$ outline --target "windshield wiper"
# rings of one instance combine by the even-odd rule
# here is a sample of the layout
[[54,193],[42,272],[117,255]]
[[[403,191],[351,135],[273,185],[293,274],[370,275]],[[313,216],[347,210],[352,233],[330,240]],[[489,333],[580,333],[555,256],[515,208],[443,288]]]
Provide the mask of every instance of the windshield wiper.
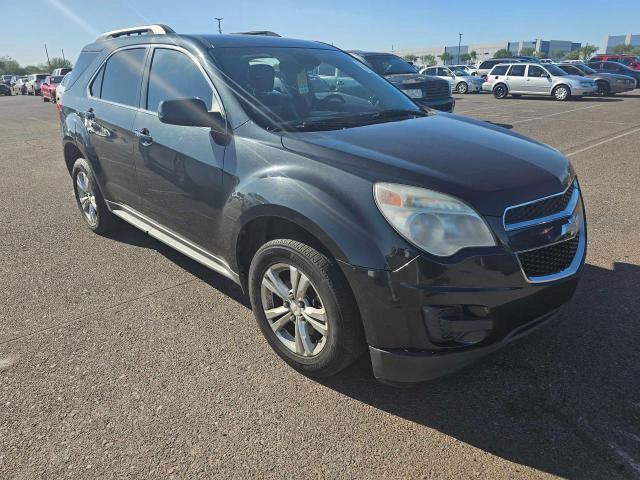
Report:
[[422,110],[396,109],[390,109],[377,112],[370,112],[349,116],[331,118],[327,118],[319,120],[304,121],[291,125],[286,126],[299,131],[330,130],[367,125],[382,120],[412,116],[415,117],[422,117],[430,115]]

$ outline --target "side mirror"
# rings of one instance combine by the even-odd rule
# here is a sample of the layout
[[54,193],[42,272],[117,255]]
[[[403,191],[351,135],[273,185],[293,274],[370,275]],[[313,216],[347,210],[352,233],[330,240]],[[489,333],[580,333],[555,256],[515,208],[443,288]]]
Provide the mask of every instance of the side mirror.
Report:
[[195,98],[181,98],[183,99],[165,100],[160,103],[158,111],[159,119],[162,123],[184,126],[204,127],[208,127],[218,133],[227,133],[225,120],[219,112],[209,112],[205,104],[201,99]]

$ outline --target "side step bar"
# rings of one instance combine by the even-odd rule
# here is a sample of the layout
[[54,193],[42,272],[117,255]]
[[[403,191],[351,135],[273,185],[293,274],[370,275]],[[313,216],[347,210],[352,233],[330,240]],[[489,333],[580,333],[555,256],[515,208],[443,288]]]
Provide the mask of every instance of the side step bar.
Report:
[[135,210],[127,206],[114,202],[106,201],[111,212],[126,222],[146,233],[152,237],[176,250],[197,262],[226,277],[239,284],[240,280],[238,274],[233,271],[224,260],[217,257],[209,252],[172,231],[162,226]]

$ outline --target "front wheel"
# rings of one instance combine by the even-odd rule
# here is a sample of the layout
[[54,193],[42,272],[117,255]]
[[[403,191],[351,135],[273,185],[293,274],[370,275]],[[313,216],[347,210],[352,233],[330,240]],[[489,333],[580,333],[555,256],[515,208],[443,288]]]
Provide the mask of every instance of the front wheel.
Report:
[[561,86],[558,86],[553,90],[552,95],[557,101],[565,101],[569,99],[571,95],[568,87],[563,85],[559,85]]
[[296,370],[313,377],[325,377],[335,374],[353,362],[365,349],[361,320],[350,288],[338,266],[325,255],[309,245],[289,239],[279,239],[268,242],[257,251],[251,262],[248,281],[251,304],[260,329],[270,345],[280,357]]
[[466,94],[468,91],[468,84],[465,82],[460,82],[457,86],[456,91],[461,94]]

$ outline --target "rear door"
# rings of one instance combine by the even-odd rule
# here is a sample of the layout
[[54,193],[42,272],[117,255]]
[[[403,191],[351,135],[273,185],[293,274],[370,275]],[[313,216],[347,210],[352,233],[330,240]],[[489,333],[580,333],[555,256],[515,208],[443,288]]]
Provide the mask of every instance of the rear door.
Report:
[[140,204],[133,155],[137,139],[133,133],[132,128],[139,102],[142,77],[147,51],[147,47],[137,47],[118,50],[112,54],[96,73],[90,83],[88,93],[91,107],[84,114],[86,127],[89,134],[91,143],[99,160],[101,171],[98,172],[106,199],[138,208]]
[[509,89],[509,93],[527,93],[525,86],[525,80],[526,64],[513,64],[509,69],[505,78]]
[[178,47],[154,47],[150,57],[150,66],[144,81],[141,109],[136,116],[133,129],[139,137],[133,142],[141,191],[144,198],[144,213],[164,226],[213,252],[217,250],[214,244],[223,201],[222,184],[222,172],[226,146],[216,143],[209,128],[171,125],[160,122],[158,115],[159,104],[164,100],[196,97],[202,99],[211,111],[221,111],[221,104],[209,78],[193,56]]
[[530,93],[543,94],[550,94],[551,92],[552,81],[548,73],[543,67],[536,65],[528,65],[527,74],[525,81],[525,90]]

